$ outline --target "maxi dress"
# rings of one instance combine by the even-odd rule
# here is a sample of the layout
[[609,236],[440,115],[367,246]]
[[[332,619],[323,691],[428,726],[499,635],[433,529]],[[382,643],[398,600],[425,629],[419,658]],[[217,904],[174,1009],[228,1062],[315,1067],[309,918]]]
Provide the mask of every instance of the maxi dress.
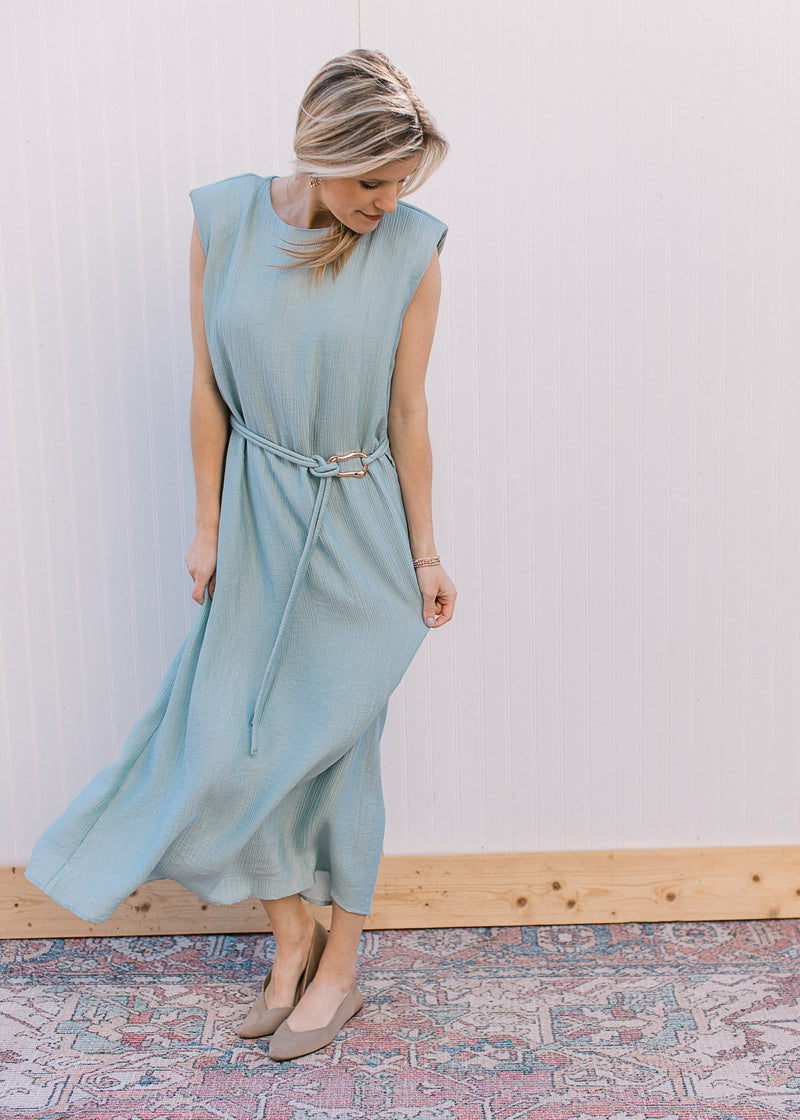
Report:
[[385,829],[379,747],[389,698],[426,634],[398,478],[386,437],[389,390],[404,312],[448,228],[435,217],[403,201],[360,239],[338,276],[317,283],[309,267],[286,268],[285,246],[307,245],[321,234],[285,224],[272,207],[269,179],[248,173],[190,192],[206,259],[204,298],[207,337],[217,385],[230,411],[232,427],[224,467],[216,587],[168,669],[153,704],[134,725],[119,761],[103,769],[38,840],[26,876],[54,900],[89,921],[105,921],[128,895],[145,881],[171,877],[213,905],[299,893],[310,901],[365,914],[371,909]]

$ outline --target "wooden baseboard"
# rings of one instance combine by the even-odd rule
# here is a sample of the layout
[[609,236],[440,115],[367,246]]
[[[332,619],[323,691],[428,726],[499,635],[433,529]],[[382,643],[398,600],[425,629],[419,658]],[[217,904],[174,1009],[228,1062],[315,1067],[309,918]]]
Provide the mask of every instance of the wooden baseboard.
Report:
[[[570,924],[646,921],[800,918],[800,847],[777,846],[383,857],[368,929]],[[261,932],[270,930],[262,907],[255,899],[225,907],[208,905],[169,879],[141,886],[104,924],[88,924],[57,905],[25,879],[22,868],[0,867],[0,938],[158,935]],[[324,922],[329,913],[325,908],[312,908]]]

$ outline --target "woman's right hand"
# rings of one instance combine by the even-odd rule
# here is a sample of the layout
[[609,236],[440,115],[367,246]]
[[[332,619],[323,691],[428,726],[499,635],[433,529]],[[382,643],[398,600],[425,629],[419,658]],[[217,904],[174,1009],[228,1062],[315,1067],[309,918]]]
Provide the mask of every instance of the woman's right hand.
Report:
[[203,605],[206,587],[208,587],[209,598],[213,599],[215,589],[218,541],[218,529],[205,526],[197,528],[185,556],[185,563],[194,582],[191,597],[198,603]]

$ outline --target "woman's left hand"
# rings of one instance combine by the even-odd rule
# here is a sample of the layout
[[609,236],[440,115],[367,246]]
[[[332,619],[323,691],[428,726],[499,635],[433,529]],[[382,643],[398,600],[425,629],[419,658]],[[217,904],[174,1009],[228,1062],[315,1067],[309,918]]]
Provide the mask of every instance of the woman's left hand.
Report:
[[448,622],[453,616],[457,592],[454,584],[441,565],[417,568],[416,572],[419,586],[423,597],[423,619],[429,628],[437,628]]

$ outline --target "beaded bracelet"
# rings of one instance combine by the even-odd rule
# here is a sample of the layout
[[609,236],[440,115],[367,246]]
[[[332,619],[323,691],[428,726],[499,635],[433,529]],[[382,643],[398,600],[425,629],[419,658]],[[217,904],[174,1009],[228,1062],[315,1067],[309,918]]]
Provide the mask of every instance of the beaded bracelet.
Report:
[[412,561],[415,569],[422,567],[436,566],[441,564],[440,558],[437,554],[437,556],[415,559]]

